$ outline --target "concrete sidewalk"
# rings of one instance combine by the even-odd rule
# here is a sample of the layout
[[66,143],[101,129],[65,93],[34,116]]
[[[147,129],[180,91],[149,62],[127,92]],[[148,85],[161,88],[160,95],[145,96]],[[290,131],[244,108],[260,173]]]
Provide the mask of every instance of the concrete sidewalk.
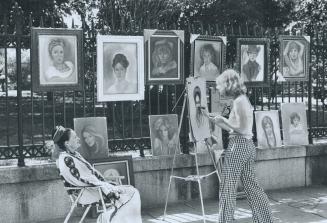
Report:
[[[292,188],[288,189],[272,191],[267,192],[273,212],[276,223],[327,223],[327,186],[312,186],[310,187]],[[166,222],[173,223],[198,223],[203,222],[202,217],[200,201],[199,200],[195,200],[177,204],[169,204],[165,221],[162,221],[164,207],[147,209],[143,210],[142,213],[143,223],[162,223]],[[235,212],[235,220],[239,223],[248,223],[252,222],[251,215],[252,217],[251,210],[248,205],[246,199],[239,199],[237,202],[237,208]],[[206,218],[208,223],[217,221],[217,201],[213,199],[211,200],[205,200],[205,206]],[[95,223],[96,219],[87,218],[84,223]],[[51,221],[51,223],[56,223],[63,222],[63,218],[56,221]],[[78,219],[73,219],[69,222],[78,222]]]

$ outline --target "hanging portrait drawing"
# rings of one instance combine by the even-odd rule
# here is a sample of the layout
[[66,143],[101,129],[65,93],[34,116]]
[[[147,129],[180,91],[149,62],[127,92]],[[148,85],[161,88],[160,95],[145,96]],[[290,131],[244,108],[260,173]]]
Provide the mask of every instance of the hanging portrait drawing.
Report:
[[178,122],[178,118],[176,114],[171,114],[167,115],[150,115],[149,118],[150,136],[151,140],[152,156],[167,155],[175,155],[175,150],[179,151],[177,153],[178,155],[180,150],[179,147]]
[[148,84],[159,83],[163,84],[166,83],[182,83],[183,79],[183,57],[184,35],[184,31],[178,30],[151,30],[145,29],[144,32],[146,55],[146,64],[147,77],[146,79]]
[[201,141],[211,137],[209,126],[209,121],[207,117],[203,114],[202,110],[208,111],[207,105],[206,88],[206,82],[204,78],[198,77],[194,78],[190,77],[186,79],[187,83],[188,100],[189,108],[189,116],[191,131],[193,137],[194,138],[190,140]]
[[89,117],[87,118],[74,118],[74,128],[76,132],[80,139],[80,143],[81,145],[78,151],[85,159],[90,160],[94,160],[108,157],[109,152],[108,145],[107,128],[107,124],[106,117]]
[[279,36],[280,44],[280,71],[285,79],[289,81],[304,81],[308,79],[308,75],[309,69],[308,67],[310,38],[309,36]]
[[284,145],[306,145],[309,143],[308,140],[307,118],[306,113],[306,108],[304,103],[283,103],[281,106],[281,115],[282,119],[283,133]]
[[226,37],[210,36],[203,36],[192,34],[190,39],[191,43],[191,69],[193,76],[197,76],[202,77],[208,81],[214,81],[220,73],[224,70],[225,62]]
[[33,89],[36,91],[66,90],[81,90],[83,81],[82,64],[82,31],[73,29],[59,29],[37,28],[32,28],[32,73]]
[[98,101],[113,101],[136,100],[144,100],[144,77],[143,54],[143,37],[139,36],[105,36],[97,35],[97,93]]
[[240,71],[241,76],[246,84],[249,85],[267,84],[267,78],[269,71],[269,39],[263,38],[238,38],[237,41],[237,55]]
[[277,110],[272,110],[268,111],[256,111],[255,113],[255,117],[257,136],[258,147],[264,149],[268,148],[279,147],[282,145],[280,131],[279,118],[279,114]]

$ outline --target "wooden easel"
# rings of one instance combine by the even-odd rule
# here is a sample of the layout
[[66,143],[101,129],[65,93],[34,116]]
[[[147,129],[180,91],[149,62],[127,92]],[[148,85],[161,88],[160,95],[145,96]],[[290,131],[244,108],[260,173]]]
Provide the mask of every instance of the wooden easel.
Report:
[[[173,179],[177,179],[187,181],[193,182],[197,182],[199,187],[200,197],[201,206],[202,210],[203,222],[206,223],[204,206],[203,199],[201,183],[201,179],[202,180],[211,175],[216,173],[218,178],[219,183],[221,182],[221,178],[219,174],[218,168],[220,168],[221,167],[221,163],[219,163],[219,167],[218,167],[210,150],[210,146],[206,140],[205,139],[206,146],[210,155],[211,160],[214,166],[215,170],[205,175],[200,175],[199,172],[198,162],[197,155],[197,142],[195,139],[191,129],[191,134],[195,147],[195,152],[190,154],[195,157],[196,171],[196,175],[190,175],[186,177],[175,176],[174,171],[175,161],[178,149],[176,147],[175,151],[172,164],[170,177],[166,199],[165,204],[163,220],[164,221],[166,217],[166,214],[169,196],[171,185]],[[184,98],[181,116],[179,125],[178,130],[178,136],[180,133],[181,127],[184,113],[187,99],[187,93],[184,93]],[[218,162],[222,162],[220,158]]]

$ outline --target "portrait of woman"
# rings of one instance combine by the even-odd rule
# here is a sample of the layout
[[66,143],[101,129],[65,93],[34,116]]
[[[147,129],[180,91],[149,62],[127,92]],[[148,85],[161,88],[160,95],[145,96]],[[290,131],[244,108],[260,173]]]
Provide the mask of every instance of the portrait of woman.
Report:
[[154,79],[156,77],[169,78],[173,78],[178,76],[178,66],[177,62],[173,57],[173,50],[178,46],[174,46],[174,43],[166,38],[159,40],[154,43],[154,48],[152,54],[152,61],[153,67],[151,71],[151,75]]
[[151,132],[151,142],[152,152],[154,156],[165,155],[174,155],[176,149],[179,149],[178,123],[178,120],[177,115],[162,115],[158,116],[154,115],[156,116],[150,116],[149,119],[149,123],[153,126],[150,126]]
[[287,145],[306,145],[309,143],[308,140],[307,119],[306,114],[306,105],[303,103],[283,103],[281,106],[281,113],[283,128],[283,132],[284,144]]
[[81,131],[82,146],[83,150],[82,154],[90,159],[101,158],[106,157],[108,156],[108,152],[103,151],[104,146],[105,148],[105,143],[106,143],[104,138],[101,134],[97,132],[95,126],[91,125],[85,125],[83,129]]
[[191,132],[193,136],[195,141],[203,141],[203,140],[211,137],[208,117],[204,116],[203,112],[208,110],[207,106],[206,89],[206,80],[201,77],[188,77],[187,80],[188,104],[189,102],[189,116],[191,127]]
[[190,40],[191,44],[191,72],[192,76],[204,78],[207,81],[214,81],[219,75],[225,67],[226,53],[226,48],[227,38],[223,36],[206,36],[191,34]]
[[201,65],[199,69],[199,74],[200,76],[210,80],[213,79],[213,80],[218,76],[219,72],[218,66],[215,64],[216,58],[216,53],[214,47],[211,45],[213,44],[206,44],[202,46],[200,50]]
[[52,28],[33,28],[31,30],[31,63],[32,73],[31,77],[33,82],[32,86],[34,91],[45,91],[76,90],[83,90],[84,68],[83,63],[84,59],[82,43],[83,35],[82,29]]
[[286,46],[283,52],[284,60],[283,75],[293,77],[296,76],[304,77],[304,67],[303,60],[304,46],[300,41],[292,40],[287,42]]
[[[243,45],[241,46],[242,54],[242,71],[241,73],[243,78],[245,82],[259,81],[263,81],[263,60],[264,62],[262,50],[263,52],[263,46],[257,45]],[[261,50],[261,55],[260,53]]]
[[255,113],[256,123],[257,135],[258,147],[261,148],[267,148],[280,147],[281,145],[281,139],[280,132],[278,111],[272,110],[270,111],[256,111]]
[[144,100],[144,53],[143,48],[144,41],[142,36],[97,35],[97,101],[127,101]]
[[88,160],[92,160],[104,158],[108,157],[109,152],[108,145],[107,140],[108,142],[107,135],[107,128],[106,124],[107,122],[105,117],[91,117],[87,118],[74,118],[74,127],[76,130],[76,132],[81,140],[81,147],[77,150]]
[[75,68],[74,64],[71,61],[65,60],[65,42],[64,40],[59,38],[55,38],[50,41],[48,47],[49,58],[51,59],[51,65],[46,69],[44,77],[46,82],[76,82],[77,77],[73,75]]
[[203,125],[204,119],[204,117],[202,113],[201,98],[201,90],[199,86],[196,86],[193,91],[193,97],[195,106],[196,116],[195,114],[197,126],[199,129]]
[[112,63],[112,67],[115,78],[115,82],[105,91],[105,94],[116,94],[133,93],[137,93],[137,85],[136,83],[132,83],[126,80],[126,75],[129,64],[129,62],[124,54],[119,53],[114,56]]
[[270,148],[272,147],[276,147],[276,138],[274,130],[274,126],[272,120],[269,116],[264,116],[261,122],[265,137],[265,141],[266,145]]

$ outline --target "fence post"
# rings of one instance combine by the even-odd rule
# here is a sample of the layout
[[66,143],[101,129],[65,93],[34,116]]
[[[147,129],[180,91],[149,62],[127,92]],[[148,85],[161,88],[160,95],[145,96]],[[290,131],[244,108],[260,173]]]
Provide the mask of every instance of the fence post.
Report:
[[[308,109],[309,117],[308,115],[309,133],[309,143],[312,144],[313,142],[313,137],[312,120],[312,65],[311,56],[313,48],[312,49],[313,43],[312,45],[313,39],[314,38],[312,38],[309,44],[310,44],[309,61],[309,73],[308,90]],[[315,27],[313,34],[314,32],[313,36],[318,35],[318,32],[316,28]],[[317,77],[318,79],[318,76]],[[318,116],[318,113],[317,114]]]
[[16,66],[17,84],[17,93],[18,115],[18,139],[19,151],[18,162],[18,166],[21,167],[25,166],[23,148],[23,120],[22,87],[22,82],[21,61],[21,41],[22,31],[23,25],[22,27],[23,20],[22,18],[23,14],[21,9],[18,5],[17,2],[14,7],[15,20],[16,42],[16,62],[17,68]]

